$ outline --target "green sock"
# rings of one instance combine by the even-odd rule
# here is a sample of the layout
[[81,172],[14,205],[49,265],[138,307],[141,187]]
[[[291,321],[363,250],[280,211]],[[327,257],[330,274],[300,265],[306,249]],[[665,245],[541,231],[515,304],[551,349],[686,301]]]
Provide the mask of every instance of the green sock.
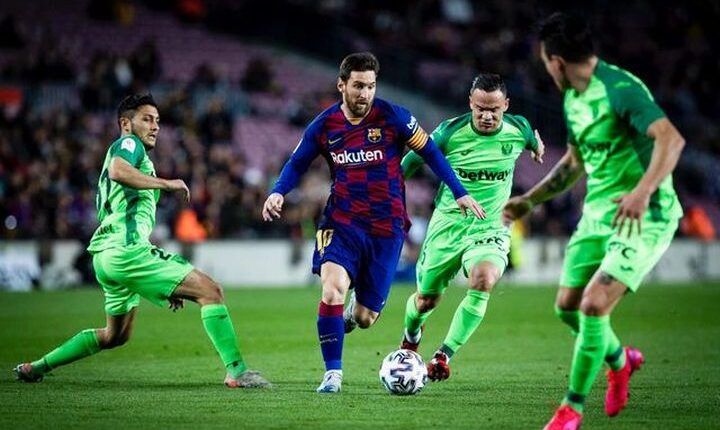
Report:
[[458,307],[455,313],[448,332],[443,344],[455,353],[463,345],[467,342],[470,337],[480,324],[485,314],[490,294],[487,292],[479,291],[470,289]]
[[201,315],[205,329],[215,348],[219,354],[228,372],[232,377],[236,377],[247,369],[247,367],[241,355],[231,319],[228,312],[227,307],[223,304],[209,304],[201,307]]
[[432,314],[433,310],[422,313],[417,310],[416,299],[417,293],[413,293],[408,299],[406,303],[406,308],[404,324],[405,324],[405,329],[409,335],[414,336],[418,335],[422,326],[431,314]]
[[555,312],[559,319],[571,328],[572,336],[577,336],[579,329],[579,310],[565,310],[555,305]]
[[46,373],[58,367],[68,364],[99,352],[100,348],[95,329],[87,329],[80,332],[52,351],[40,359],[31,363],[33,369],[33,373],[42,374]]
[[[620,341],[614,332],[611,326],[608,326],[609,334],[608,347],[605,360],[613,370],[618,370],[625,366],[625,358],[624,349],[621,344]],[[571,328],[572,336],[577,336],[579,329],[579,316],[580,312],[577,310],[564,310],[555,305],[555,312],[559,319]]]
[[607,362],[611,369],[616,371],[622,369],[625,365],[626,359],[626,355],[620,341],[608,321],[607,330],[608,344],[606,352],[605,361]]
[[609,315],[601,316],[587,316],[580,313],[580,331],[576,341],[571,368],[568,394],[563,402],[582,413],[584,401],[589,392],[596,377],[602,366],[607,349],[609,333]]

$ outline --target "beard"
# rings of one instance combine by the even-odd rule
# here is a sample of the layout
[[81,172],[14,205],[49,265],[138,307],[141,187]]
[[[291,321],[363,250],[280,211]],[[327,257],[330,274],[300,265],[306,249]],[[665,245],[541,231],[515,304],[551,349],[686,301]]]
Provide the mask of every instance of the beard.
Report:
[[365,106],[360,106],[356,104],[356,105],[349,106],[349,109],[355,116],[360,117],[364,116],[369,110],[370,106],[370,104],[364,105]]

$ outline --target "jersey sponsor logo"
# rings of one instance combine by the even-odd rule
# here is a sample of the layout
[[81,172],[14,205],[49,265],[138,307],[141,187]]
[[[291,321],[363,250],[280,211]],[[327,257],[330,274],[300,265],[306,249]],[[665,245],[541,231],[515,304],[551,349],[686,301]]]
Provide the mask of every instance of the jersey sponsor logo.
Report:
[[380,141],[382,137],[382,133],[381,128],[369,128],[367,131],[367,136],[369,141],[373,143],[376,143]]
[[470,149],[462,151],[461,152],[461,156],[466,156],[471,152],[473,151]]
[[333,139],[332,139],[328,137],[328,146],[334,145],[342,140],[342,136],[338,137],[337,137]]
[[410,122],[407,124],[406,125],[409,130],[414,130],[417,125],[417,121],[415,117],[413,116],[411,116]]
[[460,178],[465,179],[472,181],[504,181],[512,174],[512,169],[501,171],[477,170],[479,171],[467,171],[461,168],[457,168],[457,173]]
[[607,246],[608,252],[619,252],[624,259],[630,259],[634,257],[637,252],[637,250],[619,241],[611,241]]
[[121,149],[123,149],[127,150],[132,153],[135,151],[136,146],[136,142],[131,138],[125,138],[121,143]]
[[114,226],[112,225],[108,225],[101,227],[98,232],[98,236],[110,234],[115,232]]
[[512,143],[504,143],[501,148],[502,152],[503,155],[507,155],[511,154],[513,147]]
[[497,245],[501,248],[503,246],[505,242],[504,242],[503,238],[496,236],[492,237],[490,237],[483,239],[475,240],[473,245],[480,245],[493,244]]
[[384,153],[379,149],[374,150],[367,150],[369,151],[362,150],[351,152],[344,150],[341,152],[330,152],[331,157],[335,165],[345,166],[344,165],[350,166],[361,165],[367,163],[380,161],[384,159]]

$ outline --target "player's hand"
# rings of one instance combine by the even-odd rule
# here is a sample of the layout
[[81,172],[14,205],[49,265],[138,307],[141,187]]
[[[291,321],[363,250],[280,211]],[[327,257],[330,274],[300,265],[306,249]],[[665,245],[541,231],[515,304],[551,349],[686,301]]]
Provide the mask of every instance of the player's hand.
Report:
[[533,208],[532,202],[527,198],[523,196],[516,196],[508,200],[503,209],[502,215],[504,224],[508,224],[527,215]]
[[190,202],[190,191],[188,187],[185,182],[181,179],[174,179],[172,180],[166,180],[166,190],[171,191],[178,191],[182,192],[185,202]]
[[618,227],[618,235],[622,235],[623,230],[626,224],[628,228],[627,237],[631,237],[635,224],[637,227],[637,233],[641,234],[641,220],[649,205],[650,197],[650,193],[643,190],[636,189],[630,193],[612,200],[614,203],[618,203],[618,208],[612,222],[612,228]]
[[171,297],[167,300],[169,300],[169,304],[168,308],[174,312],[175,312],[184,308],[184,303],[183,299]]
[[531,152],[533,160],[539,164],[543,164],[543,157],[545,153],[545,147],[544,143],[541,138],[537,129],[533,131],[538,144],[536,149]]
[[486,219],[486,214],[483,208],[469,195],[466,195],[456,200],[457,203],[466,218],[468,216],[467,212],[468,208],[477,218],[482,219]]
[[280,218],[284,199],[283,195],[279,193],[273,193],[269,195],[264,204],[262,212],[263,219],[266,221],[272,221],[276,218]]

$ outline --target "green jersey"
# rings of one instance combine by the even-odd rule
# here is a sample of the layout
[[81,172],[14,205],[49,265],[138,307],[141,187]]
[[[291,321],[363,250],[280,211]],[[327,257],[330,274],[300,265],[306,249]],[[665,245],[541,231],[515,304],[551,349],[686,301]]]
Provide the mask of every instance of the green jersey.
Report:
[[[587,176],[587,192],[583,210],[584,216],[606,223],[611,223],[617,209],[617,203],[612,203],[614,199],[632,191],[646,171],[651,158],[654,142],[646,133],[651,123],[666,116],[655,102],[650,92],[643,82],[630,73],[600,60],[586,90],[580,93],[572,88],[564,92],[564,112],[568,130],[570,144],[576,146],[582,158]],[[646,217],[656,221],[676,219],[683,214],[672,184],[672,177],[668,176],[652,196]]]
[[[503,206],[510,196],[515,162],[524,149],[536,149],[538,144],[530,125],[524,116],[505,114],[501,125],[495,132],[488,134],[481,133],[474,128],[471,112],[443,122],[432,132],[432,138],[446,157],[449,163],[470,195],[484,208],[487,216],[483,222],[489,227],[502,226],[501,215]],[[443,183],[437,194],[435,201],[436,211],[452,215],[459,215],[460,211],[453,195],[449,188]],[[422,163],[422,158],[414,152],[410,152],[402,159],[402,167],[406,176],[410,176]]]
[[95,232],[88,247],[88,251],[94,253],[108,249],[122,247],[132,244],[147,242],[155,223],[156,203],[160,196],[160,190],[140,190],[125,186],[110,179],[108,171],[110,163],[113,157],[120,157],[145,174],[155,176],[154,166],[147,154],[145,148],[139,138],[133,135],[126,135],[115,141],[108,150],[99,179],[96,201],[97,214],[100,225]]

